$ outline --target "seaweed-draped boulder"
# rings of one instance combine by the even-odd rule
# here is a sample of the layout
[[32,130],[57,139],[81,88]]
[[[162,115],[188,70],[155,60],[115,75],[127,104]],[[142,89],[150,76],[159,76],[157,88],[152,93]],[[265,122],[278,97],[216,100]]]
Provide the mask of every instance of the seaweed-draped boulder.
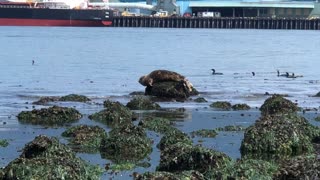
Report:
[[167,147],[161,151],[160,159],[160,163],[156,170],[161,171],[166,171],[171,172],[189,170],[195,170],[201,172],[199,173],[204,173],[210,170],[225,167],[231,162],[231,158],[226,155],[226,154],[216,151],[215,150],[197,146],[194,146],[179,142],[173,145]]
[[74,149],[79,152],[95,152],[99,151],[102,139],[106,138],[108,136],[107,135],[106,131],[102,128],[98,126],[78,125],[77,126],[71,127],[62,133],[62,136],[67,137],[69,137],[69,145]]
[[108,100],[104,102],[104,105],[105,109],[99,112],[93,114],[89,116],[90,119],[101,122],[107,125],[112,127],[116,127],[127,124],[132,124],[133,114],[130,109],[123,105],[119,102],[113,102]]
[[121,126],[113,129],[109,132],[109,137],[104,139],[101,144],[100,150],[102,157],[111,160],[116,163],[129,162],[137,162],[140,160],[144,159],[147,155],[151,153],[152,149],[152,144],[150,139],[148,138],[146,133],[143,128],[130,124]]
[[142,174],[135,174],[137,175],[133,178],[136,180],[158,180],[162,179],[163,180],[182,180],[180,179],[189,180],[205,180],[205,178],[202,174],[197,171],[185,171],[174,173],[167,172],[161,171],[156,171],[154,172],[146,172]]
[[42,98],[41,96],[39,100],[32,103],[32,104],[39,105],[44,105],[50,102],[58,101],[59,99],[59,97],[51,96],[43,96]]
[[265,158],[274,157],[276,158],[281,157],[298,155],[313,152],[314,150],[312,143],[312,141],[314,138],[319,136],[319,128],[316,127],[308,123],[306,119],[295,114],[277,114],[279,115],[267,116],[263,116],[251,126],[247,128],[244,134],[244,138],[242,141],[241,147],[240,149],[242,156],[265,157]]
[[155,110],[160,109],[160,105],[159,104],[152,101],[148,98],[144,97],[136,97],[134,98],[130,101],[127,103],[126,107],[127,107],[132,110]]
[[298,179],[303,180],[308,179],[312,180],[319,179],[320,177],[320,163],[319,158],[313,155],[309,155],[311,156],[300,156],[288,159],[282,160],[280,163],[278,172],[275,174],[274,179],[279,179],[283,180],[290,179]]
[[138,125],[149,130],[164,134],[172,130],[174,128],[170,125],[174,124],[169,119],[156,117],[147,117],[140,121]]
[[185,133],[176,128],[172,127],[166,131],[164,136],[162,137],[160,141],[157,145],[157,148],[161,149],[159,150],[164,150],[164,149],[177,143],[181,143],[189,145],[192,145],[192,141],[190,137]]
[[19,122],[24,123],[40,125],[62,125],[67,123],[71,123],[75,122],[81,118],[82,116],[79,111],[73,108],[54,106],[49,108],[35,109],[31,111],[23,111],[19,113],[17,117],[18,117]]
[[283,96],[279,95],[274,95],[265,100],[265,101],[261,107],[260,108],[262,115],[267,115],[267,114],[271,115],[281,113],[294,113],[298,111],[299,109],[299,107],[294,103],[289,100],[285,99]]
[[68,94],[70,95],[63,96],[59,98],[59,101],[66,101],[81,102],[86,102],[91,101],[91,99],[83,95],[72,94]]
[[230,102],[224,101],[217,101],[212,103],[211,102],[210,107],[219,109],[226,110],[226,111],[231,110],[232,105],[231,104]]
[[102,174],[102,169],[98,166],[90,165],[81,159],[77,157],[75,153],[67,146],[61,143],[55,138],[51,138],[43,135],[39,135],[31,143],[26,144],[20,157],[14,160],[7,165],[3,170],[4,174],[3,179],[71,179],[80,180],[85,179],[99,179]]

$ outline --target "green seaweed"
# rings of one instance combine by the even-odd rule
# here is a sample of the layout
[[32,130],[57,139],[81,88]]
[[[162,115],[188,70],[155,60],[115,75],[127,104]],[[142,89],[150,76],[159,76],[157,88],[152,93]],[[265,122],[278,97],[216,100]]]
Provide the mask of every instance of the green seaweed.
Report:
[[18,117],[19,122],[24,123],[40,125],[46,125],[50,126],[57,125],[63,125],[67,123],[71,123],[75,122],[81,118],[82,116],[76,109],[72,108],[65,107],[53,106],[54,107],[47,108],[43,108],[39,110],[35,109],[31,111],[23,111],[19,113],[17,117]]
[[236,104],[231,107],[233,110],[249,110],[250,108],[250,106],[246,104]]
[[231,110],[231,103],[226,101],[216,101],[218,102],[214,102],[210,104],[210,107],[215,108],[221,109],[224,110]]
[[154,102],[147,98],[143,97],[136,97],[134,98],[130,101],[127,103],[126,107],[127,107],[132,110],[155,110],[160,109],[160,105]]
[[59,98],[59,101],[67,101],[82,102],[86,102],[91,101],[91,99],[83,95],[72,94],[68,94],[70,95],[63,96]]
[[98,126],[79,125],[67,129],[67,130],[62,133],[62,136],[67,137],[69,137],[69,141],[72,148],[78,152],[85,152],[94,153],[98,151],[100,147],[102,139],[103,139],[107,137],[107,135],[106,131],[102,128]]
[[125,106],[118,102],[112,102],[108,100],[104,102],[105,109],[99,112],[93,114],[89,116],[89,120],[90,119],[101,122],[111,127],[116,127],[127,124],[131,124],[132,123],[133,115],[129,108],[125,107]]
[[172,122],[168,119],[155,117],[147,117],[139,122],[139,126],[140,126],[149,130],[164,134],[165,133],[172,130],[172,125],[171,127]]
[[9,143],[6,139],[2,140],[0,138],[0,147],[6,147],[10,144]]
[[60,144],[56,138],[50,138],[46,136],[40,135],[35,138],[32,142],[26,144],[20,157],[16,159],[11,162],[3,169],[4,175],[4,179],[72,179],[93,179],[91,180],[99,179],[102,173],[102,169],[98,166],[89,165],[84,161],[76,156],[76,155],[70,148],[63,144]]
[[143,128],[131,124],[115,128],[109,132],[109,136],[102,141],[100,149],[101,154],[103,158],[109,159],[116,163],[131,162],[136,162],[143,159],[152,152],[152,147],[151,140],[147,137],[146,133]]
[[191,135],[194,136],[208,137],[209,139],[209,137],[212,138],[217,136],[218,134],[215,130],[211,129],[202,129],[195,131],[191,132]]

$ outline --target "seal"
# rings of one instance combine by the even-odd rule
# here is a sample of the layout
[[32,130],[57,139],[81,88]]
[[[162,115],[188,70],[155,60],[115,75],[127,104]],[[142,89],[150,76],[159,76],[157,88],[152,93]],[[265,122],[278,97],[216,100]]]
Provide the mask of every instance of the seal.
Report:
[[183,76],[175,72],[166,70],[156,70],[154,71],[153,71],[147,75],[141,76],[139,80],[139,83],[144,86],[148,86],[152,87],[153,85],[153,83],[161,82],[170,81],[178,82],[183,81],[184,84],[188,89],[190,93],[192,90],[193,85]]

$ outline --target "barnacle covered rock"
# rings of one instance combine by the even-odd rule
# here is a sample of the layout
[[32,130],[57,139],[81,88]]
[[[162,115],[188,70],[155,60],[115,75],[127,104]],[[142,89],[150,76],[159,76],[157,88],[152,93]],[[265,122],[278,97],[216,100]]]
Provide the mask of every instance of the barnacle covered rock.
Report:
[[211,105],[210,103],[210,107],[215,108],[221,109],[224,110],[231,110],[231,103],[226,101],[218,101],[217,102],[213,102]]
[[280,95],[273,95],[273,96],[266,99],[264,103],[260,108],[262,115],[266,115],[268,114],[270,115],[280,113],[294,113],[298,111],[299,109],[299,107],[294,103],[284,98]]
[[157,146],[160,150],[164,150],[166,148],[179,142],[182,143],[190,145],[192,145],[192,141],[190,137],[185,133],[176,128],[172,127],[171,130],[167,131],[163,137],[162,137],[160,141],[157,145]]
[[99,179],[102,173],[102,169],[98,166],[89,165],[84,161],[76,156],[76,155],[70,148],[63,144],[60,144],[56,138],[50,138],[46,136],[40,135],[35,138],[32,142],[26,144],[20,157],[14,160],[7,165],[3,170],[4,174],[4,179],[74,179],[78,180],[83,179]]
[[18,119],[18,120],[23,123],[33,124],[44,125],[62,125],[66,123],[72,123],[80,119],[82,116],[76,109],[72,108],[65,107],[53,106],[54,107],[47,108],[43,108],[39,110],[35,109],[31,111],[23,111],[17,115]]
[[108,100],[104,102],[105,109],[99,112],[93,114],[89,116],[90,119],[101,122],[109,126],[114,127],[120,126],[125,124],[129,124],[132,123],[133,115],[133,114],[130,109],[123,105],[119,102],[112,102]]
[[246,104],[236,104],[231,107],[233,110],[249,110],[250,108],[250,106]]
[[148,98],[140,97],[136,97],[134,98],[130,101],[127,103],[126,107],[127,107],[132,110],[155,110],[160,109],[160,105],[152,101]]
[[152,151],[152,147],[151,140],[147,137],[146,133],[143,128],[129,124],[128,125],[124,125],[120,127],[115,128],[109,132],[109,136],[102,141],[100,149],[103,158],[109,159],[116,163],[121,162],[136,162],[144,158]]
[[68,94],[70,95],[63,96],[59,98],[59,101],[69,101],[80,102],[84,102],[91,101],[91,99],[83,95],[72,94]]
[[195,170],[203,173],[211,169],[219,168],[227,166],[227,165],[232,159],[225,154],[214,150],[198,146],[194,146],[184,143],[179,142],[175,144],[167,147],[161,151],[160,159],[160,163],[156,170],[161,171],[168,171],[170,172],[188,170]]
[[108,136],[107,135],[106,131],[102,128],[98,126],[78,125],[67,129],[67,130],[62,133],[62,136],[67,137],[69,137],[69,140],[71,147],[77,151],[82,152],[96,152],[99,150],[101,143],[102,139],[106,138]]
[[267,116],[263,116],[253,125],[247,128],[244,134],[244,138],[242,142],[240,150],[242,155],[254,155],[260,156],[264,155],[289,156],[296,155],[313,152],[314,150],[311,142],[313,138],[319,136],[319,128],[315,127],[309,123],[305,118],[301,117],[296,114],[278,114],[280,115]]

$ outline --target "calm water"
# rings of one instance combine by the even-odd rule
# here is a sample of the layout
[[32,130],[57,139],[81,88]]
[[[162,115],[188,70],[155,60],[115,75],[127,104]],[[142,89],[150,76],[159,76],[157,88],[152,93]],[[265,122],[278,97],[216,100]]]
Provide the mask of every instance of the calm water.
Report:
[[[11,146],[7,147],[10,151],[0,151],[0,157],[5,157],[0,162],[1,167],[5,165],[20,154],[18,150],[40,133],[49,135],[58,136],[65,129],[51,129],[45,130],[39,127],[20,125],[15,117],[21,110],[32,109],[30,103],[44,95],[49,96],[65,95],[74,93],[86,95],[99,102],[109,98],[125,103],[129,100],[129,93],[135,91],[143,91],[144,87],[138,83],[139,77],[156,69],[165,69],[175,71],[185,75],[209,102],[204,104],[199,104],[191,102],[179,103],[161,103],[162,107],[184,107],[188,109],[186,113],[188,117],[176,125],[186,132],[207,127],[216,127],[229,124],[218,119],[223,119],[220,113],[204,108],[214,101],[221,100],[229,100],[232,104],[239,103],[246,103],[253,107],[259,107],[267,97],[262,94],[266,92],[288,94],[290,99],[298,102],[301,107],[319,107],[320,98],[309,97],[320,91],[320,65],[319,56],[320,37],[318,31],[243,30],[175,29],[117,28],[80,28],[40,27],[0,27],[0,132],[1,138],[12,138]],[[225,152],[235,158],[240,156],[238,150],[243,134],[228,135],[224,134],[213,141],[204,141],[206,145]],[[229,115],[229,123],[249,125],[260,116],[254,111],[254,116],[241,116],[237,113]],[[98,106],[78,104],[64,104],[76,107],[86,115],[96,112],[103,107]],[[277,68],[282,72],[293,72],[304,77],[293,79],[277,77],[276,72]],[[96,155],[79,154],[85,158],[90,159],[95,163],[102,164],[106,162]],[[221,76],[211,76],[211,67],[225,74]],[[160,152],[154,151],[152,156],[157,157]],[[229,144],[225,143],[225,137],[229,137]],[[87,123],[86,117],[80,121]],[[159,158],[154,158],[153,163],[157,162]],[[255,72],[256,76],[252,76],[250,72]],[[151,170],[157,166],[152,164]],[[31,64],[35,59],[35,65]]]

